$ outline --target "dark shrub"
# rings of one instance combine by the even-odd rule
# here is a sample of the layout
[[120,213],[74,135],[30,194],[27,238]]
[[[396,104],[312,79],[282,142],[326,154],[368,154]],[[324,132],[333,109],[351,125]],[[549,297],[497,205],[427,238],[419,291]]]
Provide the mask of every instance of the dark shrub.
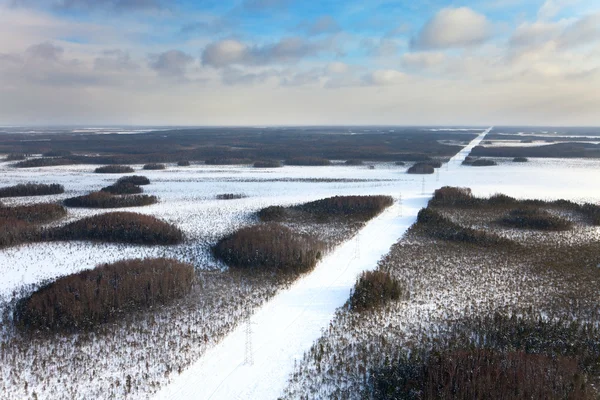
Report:
[[457,224],[433,209],[429,208],[424,208],[418,213],[417,224],[423,230],[425,234],[438,239],[472,244],[485,247],[498,246],[508,246],[514,243],[509,240],[482,230],[476,230],[471,228],[463,227]]
[[253,164],[252,160],[243,158],[212,158],[205,160],[205,164],[210,165],[238,165]]
[[168,245],[183,242],[183,233],[175,226],[150,215],[127,212],[111,212],[84,218],[47,232],[48,239],[63,240],[87,240],[155,245]]
[[190,162],[186,160],[180,160],[182,161],[178,161],[177,164],[179,166],[190,166]]
[[25,160],[14,164],[15,167],[20,168],[45,167],[43,166],[55,166],[72,165],[76,163],[71,160],[66,158],[56,157],[51,157],[49,158],[34,158]]
[[131,175],[133,176],[125,176],[118,179],[116,183],[119,184],[123,184],[127,183],[132,184],[137,186],[146,185],[150,184],[150,180],[147,177],[143,176],[135,175]]
[[433,174],[435,171],[434,167],[429,164],[425,163],[416,163],[407,170],[407,173],[412,174]]
[[406,164],[405,162],[401,161],[396,161],[395,164],[397,166],[405,166]]
[[71,331],[91,328],[99,324],[113,320],[125,313],[153,307],[184,296],[190,291],[194,278],[194,267],[176,260],[161,258],[118,261],[112,264],[104,264],[93,269],[62,277],[38,290],[28,297],[18,302],[14,315],[17,327],[33,330],[67,330]]
[[267,223],[243,228],[220,240],[213,248],[214,255],[232,267],[250,269],[255,268],[271,270],[278,273],[295,275],[312,270],[326,249],[325,244],[309,235],[299,234],[284,226],[273,223]]
[[134,169],[128,166],[118,165],[106,165],[108,166],[104,166],[96,168],[94,172],[97,173],[106,173],[110,174],[123,173],[130,173],[134,172]]
[[14,186],[8,187],[0,188],[0,198],[5,197],[37,196],[46,195],[51,195],[60,194],[64,193],[64,186],[57,184],[49,184],[29,183],[24,184],[19,184]]
[[269,206],[258,211],[257,215],[260,220],[264,222],[279,221],[283,220],[288,214],[286,208],[281,206]]
[[480,200],[474,197],[470,188],[444,186],[442,188],[435,190],[433,198],[430,200],[429,205],[442,207],[447,206],[451,207],[460,206],[472,206]]
[[128,182],[123,182],[121,181],[109,186],[102,188],[101,191],[113,194],[138,194],[143,192],[142,188],[138,186]]
[[285,160],[285,164],[293,166],[326,166],[331,165],[330,160],[324,158],[316,157],[296,157]]
[[360,166],[364,165],[364,162],[361,160],[356,159],[353,159],[345,161],[345,165],[350,166]]
[[484,159],[477,159],[471,163],[471,166],[479,167],[484,166],[496,166],[497,164],[494,160]]
[[43,153],[43,156],[46,157],[66,157],[72,155],[72,154],[70,151],[66,150],[53,150]]
[[26,155],[22,153],[11,153],[6,156],[5,161],[21,161],[26,159]]
[[355,285],[349,301],[350,309],[359,312],[379,307],[392,300],[398,300],[402,294],[402,290],[399,282],[393,279],[388,272],[378,270],[363,272],[357,281]]
[[276,160],[264,160],[260,161],[256,161],[253,165],[254,168],[278,168],[282,166],[280,161]]
[[69,207],[86,208],[115,208],[134,207],[145,206],[157,203],[158,199],[154,196],[144,195],[122,196],[115,196],[103,191],[94,192],[87,195],[70,198],[64,200],[64,205]]
[[58,204],[54,203],[41,203],[39,204],[25,205],[6,207],[0,204],[0,220],[13,219],[30,223],[46,223],[65,217],[67,214],[66,210]]
[[525,157],[514,157],[512,161],[514,162],[521,163],[528,162],[529,160]]
[[525,139],[521,140],[521,143],[533,143],[533,140],[529,139]]
[[149,164],[145,164],[143,167],[144,170],[162,170],[166,169],[166,165],[165,164],[155,163],[151,163]]
[[569,221],[551,214],[544,210],[533,208],[518,208],[510,211],[508,215],[502,218],[499,222],[503,225],[514,228],[529,229],[552,231],[560,231],[572,229],[572,223]]
[[587,203],[579,207],[579,211],[586,217],[589,219],[592,224],[597,226],[600,225],[600,206],[599,206],[595,204]]
[[228,193],[224,194],[220,194],[216,195],[216,199],[219,200],[228,200],[241,199],[247,197],[245,194],[237,193]]
[[281,221],[289,217],[294,216],[299,219],[308,218],[317,222],[327,222],[332,220],[339,221],[367,221],[378,215],[386,208],[393,204],[393,199],[389,196],[336,196],[332,197],[289,207],[273,206],[268,207],[259,211],[257,216],[263,221]]

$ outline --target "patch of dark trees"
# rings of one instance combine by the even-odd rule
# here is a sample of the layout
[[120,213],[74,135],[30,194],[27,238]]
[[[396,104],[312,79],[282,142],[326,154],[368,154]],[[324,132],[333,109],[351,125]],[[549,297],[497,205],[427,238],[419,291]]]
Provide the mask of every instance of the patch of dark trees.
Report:
[[597,375],[600,369],[600,346],[598,325],[591,323],[513,317],[496,314],[491,317],[456,323],[449,332],[430,348],[416,347],[409,356],[402,356],[394,360],[382,360],[380,367],[370,371],[363,397],[373,399],[486,399],[490,398],[515,399],[531,398],[592,400],[597,396],[590,378]]
[[104,191],[98,191],[86,195],[69,198],[64,200],[63,204],[68,207],[81,208],[121,208],[146,206],[158,203],[157,196],[145,195],[119,196]]
[[190,161],[185,160],[181,160],[177,162],[177,165],[180,166],[184,167],[187,166],[191,166]]
[[595,204],[589,203],[580,204],[566,200],[547,201],[534,199],[519,200],[503,194],[497,194],[493,195],[488,198],[480,198],[473,195],[471,189],[467,188],[453,187],[445,186],[435,191],[433,197],[429,202],[429,206],[434,207],[486,208],[503,209],[532,208],[548,207],[576,212],[582,215],[593,225],[600,226],[600,206]]
[[416,163],[410,167],[407,171],[408,174],[432,174],[435,172],[435,168],[431,165],[428,163]]
[[417,219],[416,229],[431,237],[438,239],[462,243],[470,244],[483,247],[501,247],[516,246],[516,244],[510,240],[488,232],[482,229],[477,229],[462,226],[454,222],[433,208],[428,207],[420,210]]
[[292,166],[326,166],[331,165],[331,161],[329,159],[318,157],[314,157],[306,156],[304,157],[297,157],[286,159],[285,164]]
[[122,177],[117,180],[117,184],[122,184],[127,183],[139,186],[148,185],[150,184],[150,180],[147,177],[143,176],[135,175],[131,175],[133,176],[126,176]]
[[183,232],[175,226],[153,216],[138,213],[126,212],[110,212],[103,214],[87,217],[44,232],[43,238],[47,240],[84,240],[152,245],[169,245],[181,243],[184,238]]
[[[78,164],[77,162],[69,158],[57,157],[58,158],[50,157],[44,157],[42,158],[33,158],[18,162],[14,164],[14,167],[19,168],[30,168],[52,166],[60,166]],[[91,162],[88,164],[94,164],[97,162]]]
[[524,163],[530,161],[525,157],[514,157],[512,161],[516,163]]
[[162,170],[166,169],[166,165],[165,164],[157,163],[148,163],[150,164],[145,164],[143,167],[144,170]]
[[288,207],[276,206],[270,206],[259,211],[257,215],[261,221],[268,222],[272,221],[281,222],[291,220],[307,220],[324,223],[332,221],[355,222],[366,222],[379,214],[385,209],[393,204],[393,198],[389,196],[336,196]]
[[35,196],[63,194],[64,192],[64,187],[59,184],[51,184],[29,183],[24,184],[18,184],[14,186],[0,188],[0,198],[13,197]]
[[480,158],[478,159],[468,159],[468,158],[464,160],[462,164],[464,165],[468,165],[476,167],[495,166],[498,164],[493,160]]
[[10,153],[5,157],[5,161],[21,161],[26,159],[27,158],[25,154],[21,153]]
[[118,181],[112,185],[105,187],[101,189],[102,192],[106,192],[112,194],[118,195],[135,194],[139,194],[143,192],[142,188],[130,182],[124,181]]
[[39,240],[41,229],[39,225],[61,219],[67,215],[67,211],[60,205],[53,203],[40,203],[42,204],[25,205],[8,207],[0,204],[0,247],[6,247]]
[[244,165],[251,164],[254,162],[250,159],[246,158],[226,158],[214,157],[216,158],[212,158],[205,160],[205,164],[208,165]]
[[348,166],[360,166],[364,165],[364,164],[363,160],[352,159],[350,160],[346,160],[344,164]]
[[480,157],[507,157],[511,158],[518,157],[557,158],[596,158],[600,157],[600,145],[592,143],[566,142],[540,146],[512,147],[488,147],[478,146],[474,148],[471,154]]
[[241,199],[247,197],[245,194],[239,193],[226,193],[224,194],[217,194],[216,197],[217,200],[228,200]]
[[43,157],[64,157],[71,156],[72,154],[70,151],[66,150],[49,150],[49,151],[42,153]]
[[130,173],[134,172],[134,169],[128,166],[120,165],[109,165],[105,166],[99,167],[94,170],[95,173],[105,173],[109,174],[126,173]]
[[112,321],[128,313],[155,307],[180,298],[189,293],[193,284],[195,275],[194,266],[172,259],[157,258],[153,259],[135,259],[100,265],[93,269],[65,276],[45,285],[29,296],[20,300],[17,304],[14,313],[15,326],[25,330],[58,331],[78,331],[91,329],[100,324]]
[[[72,154],[61,157],[49,157],[24,161],[21,167],[34,166],[80,164],[136,164],[177,162],[181,160],[198,161],[213,159],[247,159],[251,162],[266,159],[287,159],[310,156],[333,160],[357,159],[375,161],[426,161],[426,157],[443,157],[454,156],[462,147],[443,144],[439,140],[468,142],[476,136],[471,133],[451,131],[441,132],[431,132],[409,127],[404,128],[394,127],[394,132],[382,127],[357,127],[352,129],[360,134],[348,135],[348,127],[287,127],[283,128],[202,128],[152,132],[139,135],[100,135],[89,133],[54,132],[50,134],[36,134],[33,142],[32,134],[4,132],[0,149],[1,153],[43,154],[49,151],[67,151]],[[102,153],[96,156],[84,155]]]
[[499,223],[507,227],[523,229],[529,229],[549,231],[564,231],[572,228],[572,224],[569,220],[550,214],[548,211],[537,208],[519,208],[512,210],[505,216],[499,220]]
[[269,271],[279,275],[294,276],[311,271],[327,249],[324,243],[310,235],[297,233],[282,225],[275,223],[266,223],[243,228],[220,240],[212,249],[214,255],[231,267],[246,270],[254,270]]
[[259,160],[261,161],[256,161],[253,165],[254,168],[279,168],[282,166],[280,161],[276,160]]
[[374,271],[367,271],[363,272],[356,282],[349,299],[349,306],[352,311],[361,312],[378,308],[384,305],[388,302],[398,300],[403,293],[402,285],[387,272],[379,270]]

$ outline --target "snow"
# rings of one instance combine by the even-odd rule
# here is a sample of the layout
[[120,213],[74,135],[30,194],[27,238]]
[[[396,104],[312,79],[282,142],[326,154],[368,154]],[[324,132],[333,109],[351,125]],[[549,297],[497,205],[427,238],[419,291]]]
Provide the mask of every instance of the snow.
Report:
[[[340,246],[319,263],[313,272],[276,296],[248,319],[252,330],[253,364],[245,363],[246,333],[247,326],[241,324],[217,346],[211,349],[195,364],[184,372],[172,383],[159,392],[156,399],[275,399],[283,392],[289,375],[293,370],[294,364],[321,334],[335,315],[336,309],[344,304],[357,277],[363,271],[374,269],[378,261],[415,221],[418,211],[427,205],[430,195],[413,194],[402,196],[402,204],[395,204],[363,228],[355,238]],[[449,170],[454,170],[491,129],[490,127],[450,160]]]

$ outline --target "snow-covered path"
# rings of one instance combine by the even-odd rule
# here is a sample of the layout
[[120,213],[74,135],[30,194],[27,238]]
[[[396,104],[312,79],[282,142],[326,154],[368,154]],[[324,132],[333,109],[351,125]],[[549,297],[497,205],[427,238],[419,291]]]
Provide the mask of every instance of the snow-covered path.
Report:
[[[241,324],[219,344],[206,352],[204,356],[158,393],[158,399],[275,399],[281,394],[294,367],[294,360],[299,360],[326,328],[334,316],[336,309],[345,303],[358,275],[363,271],[375,268],[378,261],[415,221],[418,211],[426,205],[431,195],[419,194],[421,188],[416,188],[410,193],[402,192],[402,204],[395,204],[369,223],[351,240],[341,245],[323,259],[312,273],[298,280],[288,289],[281,292],[262,307],[251,318],[253,364],[245,364],[246,338],[246,324]],[[481,142],[491,127],[476,138],[450,161],[449,169],[459,165],[475,146]],[[443,186],[443,174],[437,186]]]

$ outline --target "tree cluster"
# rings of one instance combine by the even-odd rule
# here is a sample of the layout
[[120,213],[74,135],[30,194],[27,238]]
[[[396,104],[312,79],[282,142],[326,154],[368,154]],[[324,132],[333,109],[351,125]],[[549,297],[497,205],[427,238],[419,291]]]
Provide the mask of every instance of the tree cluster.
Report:
[[64,193],[64,187],[59,184],[49,184],[31,183],[27,183],[8,187],[0,188],[0,198],[5,197],[37,196],[46,195],[51,195],[60,194]]
[[116,195],[139,194],[143,192],[143,189],[139,186],[130,182],[126,181],[118,181],[112,185],[102,188],[101,191],[104,192]]
[[14,167],[19,168],[30,168],[50,166],[55,166],[72,165],[77,163],[68,158],[58,157],[43,157],[41,158],[33,158],[21,161],[14,164]]
[[67,215],[66,210],[60,205],[53,203],[43,203],[39,204],[8,207],[0,205],[0,247],[6,247],[40,240],[41,232],[39,225],[60,219]]
[[70,223],[64,226],[52,229],[46,232],[45,238],[56,240],[86,240],[153,245],[168,245],[180,243],[184,240],[183,232],[175,226],[150,215],[128,212],[111,212],[103,214],[87,217]]
[[349,159],[351,160],[346,160],[344,164],[348,166],[360,166],[364,165],[364,164],[363,160],[355,159]]
[[241,193],[226,193],[224,194],[218,194],[214,197],[218,200],[228,200],[241,199],[247,197],[245,194]]
[[254,162],[253,167],[256,168],[279,168],[282,166],[280,161],[276,160],[262,160]]
[[387,272],[379,270],[363,272],[355,284],[349,300],[349,306],[352,311],[360,312],[379,307],[390,301],[399,300],[403,292],[400,283],[396,280]]
[[118,184],[129,183],[135,185],[141,186],[150,184],[150,181],[147,177],[143,176],[135,175],[131,175],[133,176],[125,176],[118,179],[117,182]]
[[288,158],[285,162],[286,165],[297,166],[326,166],[331,165],[331,161],[325,158],[308,156],[298,157]]
[[524,229],[531,229],[549,231],[562,231],[571,229],[572,225],[571,221],[565,219],[551,214],[544,210],[537,208],[520,208],[512,210],[505,216],[499,220],[500,224],[510,227]]
[[158,202],[157,196],[144,195],[116,196],[104,191],[98,191],[86,195],[65,199],[63,203],[66,207],[85,208],[116,208],[135,207],[151,205]]
[[105,173],[109,174],[126,173],[130,173],[134,172],[134,169],[129,166],[119,165],[108,165],[100,167],[99,167],[94,170],[95,173]]
[[177,162],[177,165],[180,166],[191,166],[190,161],[185,160],[181,160]]
[[431,165],[428,163],[424,163],[418,162],[420,163],[416,163],[407,170],[408,175],[409,174],[432,174],[435,172],[435,168]]
[[247,158],[242,158],[220,157],[215,157],[213,158],[209,158],[205,160],[205,164],[208,165],[239,165],[252,164],[252,160]]
[[26,159],[26,155],[22,153],[10,153],[5,157],[5,161],[21,161]]
[[30,330],[66,330],[73,331],[92,328],[96,325],[110,321],[126,313],[148,308],[163,304],[186,295],[191,290],[195,274],[193,266],[173,259],[157,258],[155,259],[136,259],[101,265],[91,270],[87,270],[60,278],[44,286],[29,296],[18,302],[14,315],[17,326]]
[[220,240],[212,249],[215,256],[234,268],[270,270],[280,274],[295,275],[307,272],[313,269],[316,264],[326,250],[325,244],[317,239],[309,235],[297,233],[282,225],[273,223],[268,223],[243,228]]
[[144,170],[162,170],[166,169],[166,165],[165,164],[157,163],[148,163],[150,164],[145,164],[143,167]]

